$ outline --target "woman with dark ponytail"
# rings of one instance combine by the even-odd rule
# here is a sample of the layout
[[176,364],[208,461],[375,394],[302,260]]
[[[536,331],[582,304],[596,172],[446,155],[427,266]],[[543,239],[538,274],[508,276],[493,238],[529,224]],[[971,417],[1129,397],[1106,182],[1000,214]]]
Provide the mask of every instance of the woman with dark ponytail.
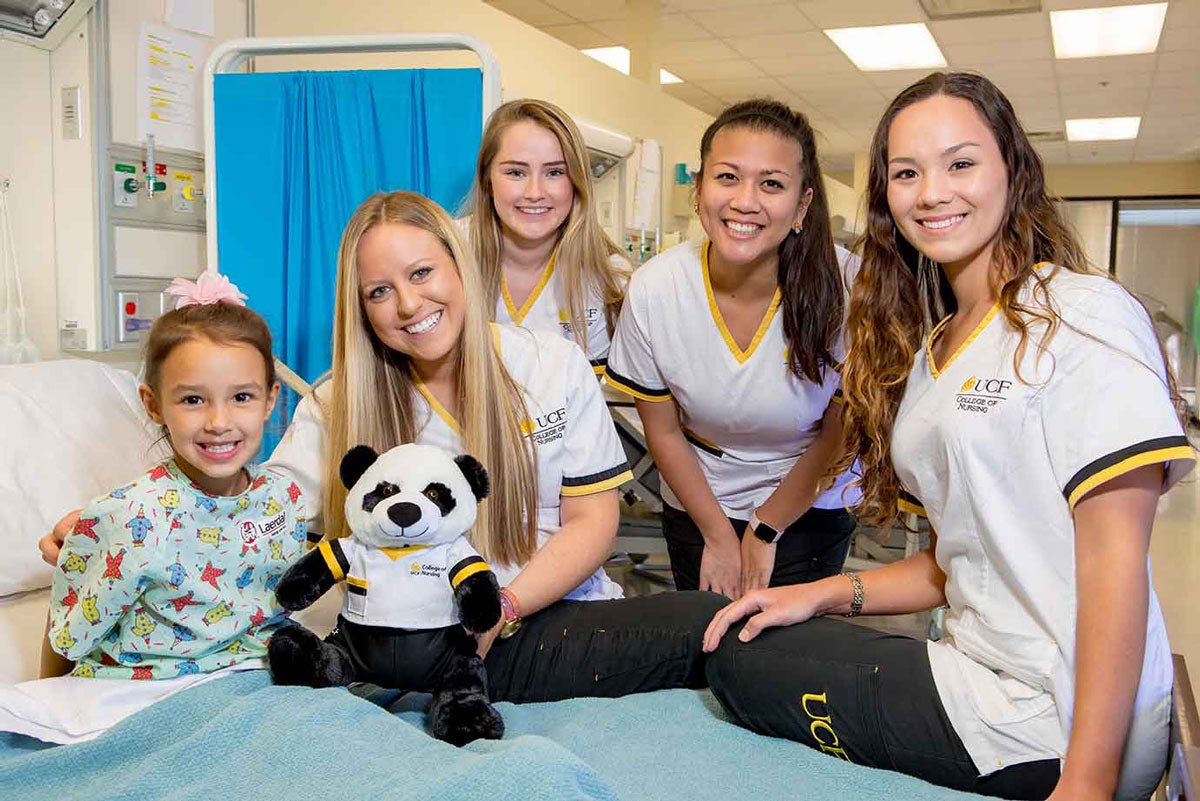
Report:
[[847,473],[830,483],[824,478],[842,450],[838,365],[843,355],[840,334],[854,256],[835,248],[812,128],[803,115],[774,100],[750,100],[728,107],[702,135],[695,207],[708,237],[666,251],[635,272],[610,350],[607,381],[634,397],[651,454],[665,482],[663,524],[677,589],[708,589],[736,598],[749,589],[811,581],[840,572],[855,523],[846,507],[853,504]]

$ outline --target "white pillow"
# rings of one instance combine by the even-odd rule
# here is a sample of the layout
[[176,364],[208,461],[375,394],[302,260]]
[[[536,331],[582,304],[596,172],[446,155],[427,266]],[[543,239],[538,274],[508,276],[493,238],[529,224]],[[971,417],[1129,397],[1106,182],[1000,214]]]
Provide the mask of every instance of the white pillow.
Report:
[[132,374],[92,361],[71,359],[0,367],[0,493],[0,554],[0,596],[49,586],[52,569],[41,560],[36,543],[64,514],[131,480],[170,453],[167,444],[157,442],[160,433],[146,415],[137,394],[137,380]]

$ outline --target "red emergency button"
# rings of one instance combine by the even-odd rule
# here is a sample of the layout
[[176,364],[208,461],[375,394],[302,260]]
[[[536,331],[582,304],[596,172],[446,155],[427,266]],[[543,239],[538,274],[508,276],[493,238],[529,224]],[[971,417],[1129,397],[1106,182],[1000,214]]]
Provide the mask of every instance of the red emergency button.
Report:
[[130,301],[126,303],[124,309],[126,315],[135,315],[137,308],[136,302]]
[[165,176],[167,173],[167,165],[164,163],[155,163],[155,174],[159,176]]

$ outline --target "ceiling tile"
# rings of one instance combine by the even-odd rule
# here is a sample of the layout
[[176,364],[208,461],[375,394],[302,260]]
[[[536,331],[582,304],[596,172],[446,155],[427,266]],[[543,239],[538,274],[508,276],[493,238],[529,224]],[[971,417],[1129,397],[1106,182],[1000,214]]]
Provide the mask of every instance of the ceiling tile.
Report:
[[559,24],[569,24],[575,21],[572,17],[553,7],[539,0],[489,0],[488,4],[518,19],[536,27]]
[[780,82],[791,91],[804,95],[807,91],[819,94],[842,94],[848,97],[860,92],[878,93],[876,87],[864,74],[855,70],[834,76],[803,72],[797,74],[778,76]]
[[1069,159],[1067,144],[1062,142],[1054,143],[1034,143],[1035,150],[1041,155],[1044,163],[1051,164],[1063,164],[1068,163]]
[[1118,97],[1108,91],[1065,93],[1060,94],[1061,107],[1065,119],[1135,116],[1142,114],[1148,92],[1130,93]]
[[961,44],[1029,39],[1050,40],[1049,16],[1039,13],[1028,14],[1002,15],[974,18],[934,21],[929,23],[929,27],[938,44],[956,43]]
[[785,89],[777,80],[767,77],[754,77],[752,78],[725,78],[697,81],[700,88],[728,103],[734,102],[755,97],[770,97],[781,101],[787,93]]
[[724,42],[713,37],[699,40],[659,42],[657,50],[659,61],[665,65],[676,65],[700,62],[726,62],[736,60],[742,60],[739,54]]
[[1111,74],[1103,77],[1097,76],[1072,78],[1060,77],[1058,84],[1060,96],[1064,98],[1074,94],[1105,93],[1111,96],[1114,102],[1130,101],[1135,97],[1145,97],[1149,92],[1152,82],[1152,74],[1134,73],[1132,74]]
[[664,85],[662,89],[665,93],[684,101],[714,116],[720,113],[726,104],[701,89],[694,84],[685,82],[686,83]]
[[922,22],[927,19],[917,0],[809,0],[799,4],[800,10],[817,28],[824,29]]
[[1070,163],[1075,164],[1129,162],[1133,159],[1135,144],[1133,140],[1118,142],[1072,142],[1067,144]]
[[862,74],[848,59],[839,54],[839,56],[797,54],[793,55],[756,58],[752,59],[766,74],[780,76],[810,75],[815,80],[826,82],[836,77],[840,78],[847,75],[857,76]]
[[1194,47],[1189,50],[1161,53],[1157,63],[1158,69],[1168,71],[1200,71],[1200,47]]
[[920,80],[928,76],[933,71],[929,69],[920,69],[918,70],[904,70],[886,71],[865,73],[867,80],[889,101],[903,90]]
[[1181,51],[1191,51],[1195,49],[1197,43],[1200,39],[1200,26],[1179,26],[1173,27],[1168,24],[1164,29],[1161,36],[1158,49],[1158,53]]
[[1152,86],[1155,90],[1172,88],[1179,89],[1193,89],[1200,95],[1200,72],[1190,70],[1176,71],[1169,71],[1160,69],[1155,73]]
[[1169,29],[1174,26],[1181,27],[1200,27],[1200,0],[1173,0],[1169,5],[1165,19],[1165,29]]
[[777,4],[780,0],[663,0],[663,9],[673,12],[691,12],[704,10],[723,9],[747,6],[757,6]]
[[1139,139],[1153,140],[1162,139],[1193,138],[1200,135],[1200,112],[1174,115],[1159,115],[1149,116],[1143,120],[1139,130]]
[[763,74],[750,62],[740,59],[724,61],[702,61],[683,63],[666,63],[666,68],[686,81],[702,81],[712,79],[743,78],[759,77]]
[[752,9],[738,8],[691,12],[691,18],[714,35],[726,38],[733,36],[748,36],[764,34],[798,32],[815,30],[815,26],[791,4],[783,4],[758,7]]
[[[688,16],[682,13],[667,13],[661,15],[657,41],[664,42],[708,39],[712,36]],[[623,43],[628,40],[627,23],[624,18],[591,23],[593,27]]]
[[566,25],[560,25],[542,26],[541,30],[579,49],[617,45],[619,41],[583,23],[574,23]]
[[1155,71],[1158,58],[1157,54],[1150,54],[1074,59],[1060,59],[1055,62],[1055,70],[1060,78],[1072,78],[1150,73]]
[[971,43],[949,43],[941,44],[941,49],[951,67],[963,64],[982,64],[1029,61],[1041,61],[1054,59],[1049,39],[1009,39],[1011,40]]
[[617,2],[601,0],[542,0],[549,5],[580,21],[589,22],[624,18],[627,13],[624,2]]
[[806,32],[738,37],[730,37],[723,40],[741,54],[748,58],[765,57],[784,57],[793,55],[837,57],[843,57],[841,52],[825,34],[816,31]]

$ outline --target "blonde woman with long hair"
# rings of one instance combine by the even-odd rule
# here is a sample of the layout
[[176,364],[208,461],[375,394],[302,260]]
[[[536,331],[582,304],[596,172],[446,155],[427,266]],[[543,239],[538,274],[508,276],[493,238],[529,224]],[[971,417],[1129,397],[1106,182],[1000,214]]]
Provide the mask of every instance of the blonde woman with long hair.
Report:
[[[377,194],[363,203],[348,222],[339,252],[332,381],[302,403],[270,463],[292,474],[310,498],[320,498],[320,514],[312,525],[328,537],[345,535],[344,492],[337,473],[341,455],[359,443],[381,451],[411,441],[474,455],[490,473],[492,490],[471,533],[472,543],[493,569],[502,585],[504,616],[496,628],[479,638],[493,700],[534,701],[585,695],[614,696],[664,687],[697,686],[703,682],[700,646],[704,627],[723,600],[712,594],[626,599],[600,566],[612,552],[619,514],[616,488],[630,476],[625,458],[592,371],[578,346],[557,336],[490,323],[486,295],[478,271],[451,218],[434,202],[413,193]],[[330,642],[350,652],[370,641],[370,632],[342,619]]]
[[[843,368],[847,441],[862,463],[863,518],[889,527],[899,507],[926,515],[932,528],[929,548],[887,567],[797,587],[752,593],[717,615],[706,635],[710,680],[716,696],[747,726],[791,738],[851,761],[907,772],[935,783],[1005,798],[1140,799],[1151,795],[1166,765],[1172,686],[1171,656],[1161,611],[1149,579],[1148,546],[1158,497],[1192,468],[1195,458],[1177,414],[1173,385],[1149,318],[1140,302],[1110,276],[1093,270],[1047,193],[1043,166],[1005,96],[985,77],[964,73],[934,73],[900,93],[879,122],[871,150],[866,241],[848,320],[849,353]],[[931,609],[946,604],[945,636],[931,643],[811,618],[832,614],[897,614]],[[738,635],[720,639],[733,623],[748,616]]]
[[473,252],[482,272],[486,295],[497,321],[552,332],[576,342],[584,351],[598,376],[602,373],[631,267],[599,224],[594,207],[595,194],[585,142],[575,122],[561,109],[543,100],[525,99],[505,103],[491,115],[482,138],[471,201],[470,236]]

